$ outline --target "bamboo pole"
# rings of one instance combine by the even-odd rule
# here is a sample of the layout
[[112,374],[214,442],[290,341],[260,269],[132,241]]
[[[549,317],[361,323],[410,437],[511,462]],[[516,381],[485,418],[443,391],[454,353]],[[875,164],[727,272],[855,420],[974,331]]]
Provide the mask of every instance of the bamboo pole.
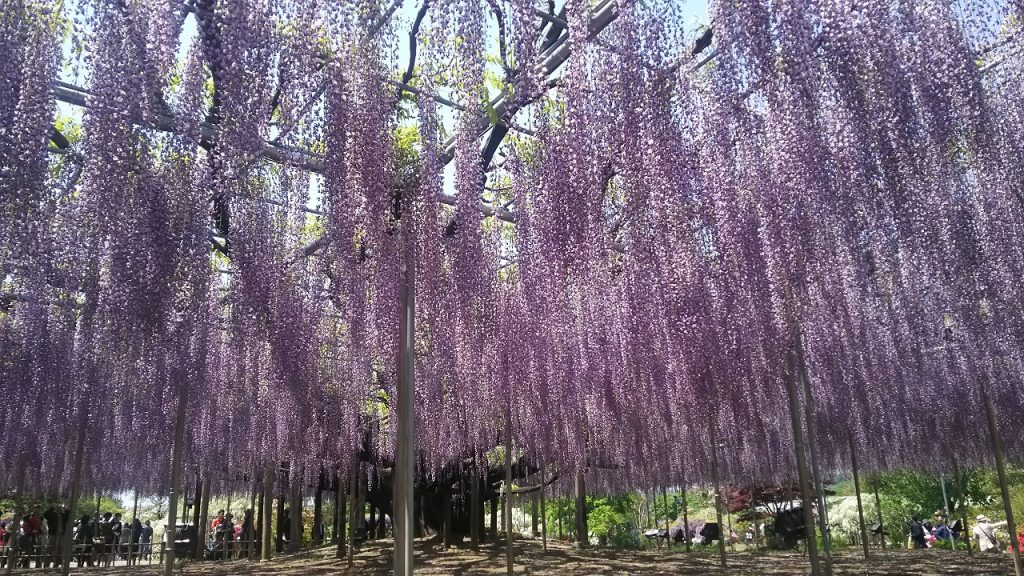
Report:
[[717,424],[714,414],[709,418],[709,430],[711,454],[712,478],[714,485],[715,503],[716,517],[719,530],[719,548],[720,564],[724,569],[727,565],[726,550],[726,536],[724,532],[725,528],[723,524],[722,503],[719,472],[717,431]]
[[803,430],[801,419],[800,400],[796,382],[797,377],[794,352],[791,348],[785,355],[786,370],[785,379],[791,420],[795,451],[805,524],[807,533],[807,549],[812,576],[820,575],[816,538],[814,524],[811,485],[806,459]]
[[857,504],[859,523],[864,555],[866,560],[869,556],[869,546],[860,487],[858,463],[856,452],[856,448],[852,436],[850,436],[849,443],[855,491],[857,500]]

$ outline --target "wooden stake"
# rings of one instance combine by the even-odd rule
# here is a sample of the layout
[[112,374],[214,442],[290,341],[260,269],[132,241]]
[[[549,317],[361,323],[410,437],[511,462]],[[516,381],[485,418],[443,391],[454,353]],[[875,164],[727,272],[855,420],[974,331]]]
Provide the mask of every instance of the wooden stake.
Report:
[[357,526],[361,525],[363,512],[362,510],[357,510],[357,506],[359,486],[360,466],[359,452],[357,451],[353,454],[350,472],[350,486],[349,497],[350,501],[349,524],[349,538],[347,554],[347,563],[349,568],[353,567],[354,559],[354,552],[356,532]]
[[869,546],[866,525],[864,515],[860,486],[858,466],[858,462],[856,454],[856,448],[851,434],[849,439],[849,443],[855,491],[857,500],[858,515],[864,556],[866,560],[869,556]]
[[832,576],[832,561],[831,540],[828,520],[827,501],[818,459],[816,433],[816,421],[813,398],[809,375],[806,365],[801,342],[797,337],[797,356],[799,376],[802,383],[804,398],[804,415],[807,434],[806,438],[809,458],[810,458],[810,471],[816,498],[819,508],[818,519],[825,557],[824,572],[827,576]]

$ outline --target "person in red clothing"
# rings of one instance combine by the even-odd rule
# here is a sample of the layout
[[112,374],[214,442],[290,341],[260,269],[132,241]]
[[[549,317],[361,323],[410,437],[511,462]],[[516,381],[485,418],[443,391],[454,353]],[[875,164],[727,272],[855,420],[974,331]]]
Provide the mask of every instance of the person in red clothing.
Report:
[[217,528],[224,520],[224,516],[225,512],[224,510],[219,510],[216,517],[212,522],[210,528],[211,533],[215,533]]

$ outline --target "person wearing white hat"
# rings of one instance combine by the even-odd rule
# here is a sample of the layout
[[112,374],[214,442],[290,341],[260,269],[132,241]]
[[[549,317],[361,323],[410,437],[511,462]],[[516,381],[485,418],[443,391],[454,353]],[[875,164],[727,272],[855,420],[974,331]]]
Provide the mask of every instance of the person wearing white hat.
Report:
[[999,527],[1006,526],[1007,522],[1003,521],[994,523],[987,517],[983,515],[978,515],[973,530],[973,535],[978,547],[980,551],[984,552],[991,551],[998,551],[1001,549],[998,541],[995,535],[995,529]]

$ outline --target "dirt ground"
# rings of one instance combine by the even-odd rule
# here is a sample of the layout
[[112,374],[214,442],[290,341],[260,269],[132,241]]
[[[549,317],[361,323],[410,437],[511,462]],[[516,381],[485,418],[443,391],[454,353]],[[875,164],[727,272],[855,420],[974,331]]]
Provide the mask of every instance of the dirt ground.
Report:
[[[561,576],[664,575],[797,575],[809,573],[806,557],[798,553],[737,552],[728,554],[728,568],[718,568],[717,549],[697,551],[687,554],[681,550],[663,551],[627,551],[600,549],[578,551],[563,544],[550,543],[548,552],[544,553],[538,541],[519,541],[515,545],[516,574]],[[984,555],[935,550],[875,550],[868,561],[852,549],[840,552],[835,559],[835,576],[885,575],[890,576],[922,576],[945,575],[972,576],[1013,575],[1012,560],[1006,555]],[[391,542],[387,540],[367,543],[355,557],[354,568],[348,569],[345,562],[336,560],[333,548],[324,548],[286,557],[279,557],[268,563],[250,563],[246,561],[210,562],[186,565],[175,574],[203,574],[223,576],[276,576],[381,575],[390,573]],[[505,574],[505,549],[484,545],[477,554],[466,548],[455,548],[445,551],[425,541],[416,544],[416,574],[464,576]],[[116,573],[142,576],[158,576],[161,572],[155,568],[116,569]]]

